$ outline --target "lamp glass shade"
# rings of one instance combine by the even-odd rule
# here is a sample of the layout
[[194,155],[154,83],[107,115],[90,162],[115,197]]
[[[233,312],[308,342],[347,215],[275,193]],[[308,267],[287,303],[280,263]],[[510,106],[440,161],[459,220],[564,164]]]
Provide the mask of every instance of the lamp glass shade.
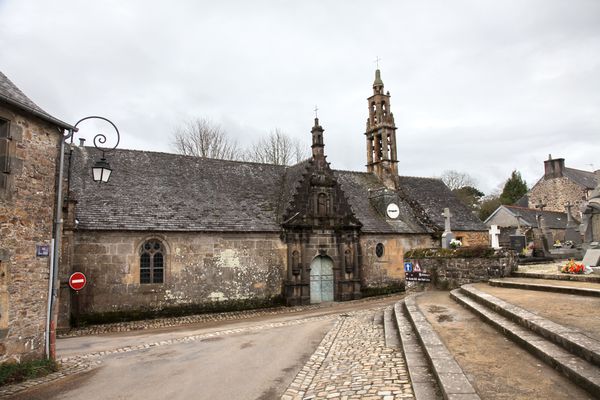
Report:
[[106,183],[109,179],[112,171],[108,162],[103,158],[100,161],[96,162],[94,166],[92,167],[93,179],[96,182],[102,182]]

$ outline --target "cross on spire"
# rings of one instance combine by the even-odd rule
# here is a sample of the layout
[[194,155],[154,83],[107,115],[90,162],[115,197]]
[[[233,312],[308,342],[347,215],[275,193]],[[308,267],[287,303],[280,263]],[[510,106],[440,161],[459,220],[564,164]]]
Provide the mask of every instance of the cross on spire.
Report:
[[319,110],[317,105],[315,105],[315,107],[313,111],[315,112],[315,118],[318,118],[318,110]]
[[381,60],[382,59],[378,56],[377,56],[375,61],[377,69],[379,69],[379,63]]

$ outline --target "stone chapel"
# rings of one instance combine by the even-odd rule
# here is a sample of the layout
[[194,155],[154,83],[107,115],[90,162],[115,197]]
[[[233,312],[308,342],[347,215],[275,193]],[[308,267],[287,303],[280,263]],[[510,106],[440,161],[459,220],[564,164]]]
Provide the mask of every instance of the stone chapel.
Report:
[[[154,310],[209,302],[257,298],[281,298],[289,305],[358,299],[369,288],[399,287],[404,280],[403,253],[416,247],[439,247],[444,225],[443,209],[447,207],[453,214],[452,231],[466,245],[488,245],[487,227],[438,179],[399,176],[396,128],[389,98],[377,69],[372,94],[368,99],[368,116],[366,126],[367,171],[341,171],[332,169],[326,158],[326,133],[316,117],[312,129],[312,158],[292,166],[284,166],[220,160],[146,151],[116,150],[107,155],[114,171],[108,184],[95,185],[87,175],[94,160],[93,148],[74,146],[70,149],[62,260],[59,322],[65,328],[73,311],[85,316],[100,313]],[[73,271],[85,272],[89,283],[76,297],[65,283]]]

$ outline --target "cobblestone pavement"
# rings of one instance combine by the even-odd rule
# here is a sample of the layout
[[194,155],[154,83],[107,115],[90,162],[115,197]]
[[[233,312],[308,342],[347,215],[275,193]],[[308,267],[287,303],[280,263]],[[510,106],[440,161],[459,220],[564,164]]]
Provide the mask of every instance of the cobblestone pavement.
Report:
[[382,317],[383,307],[351,313],[340,316],[336,324],[324,338],[313,355],[298,374],[281,398],[283,400],[316,399],[366,399],[381,399],[388,400],[406,398],[414,398],[404,359],[399,349],[385,347]]

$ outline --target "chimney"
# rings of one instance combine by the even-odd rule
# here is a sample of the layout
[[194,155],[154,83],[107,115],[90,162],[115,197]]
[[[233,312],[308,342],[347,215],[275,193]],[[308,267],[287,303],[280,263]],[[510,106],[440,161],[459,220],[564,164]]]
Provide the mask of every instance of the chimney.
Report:
[[80,147],[84,147],[86,139],[84,138],[79,138],[79,145]]
[[544,179],[548,179],[559,178],[563,176],[565,167],[564,164],[564,158],[553,159],[550,154],[548,160],[544,161],[544,165],[545,171]]

